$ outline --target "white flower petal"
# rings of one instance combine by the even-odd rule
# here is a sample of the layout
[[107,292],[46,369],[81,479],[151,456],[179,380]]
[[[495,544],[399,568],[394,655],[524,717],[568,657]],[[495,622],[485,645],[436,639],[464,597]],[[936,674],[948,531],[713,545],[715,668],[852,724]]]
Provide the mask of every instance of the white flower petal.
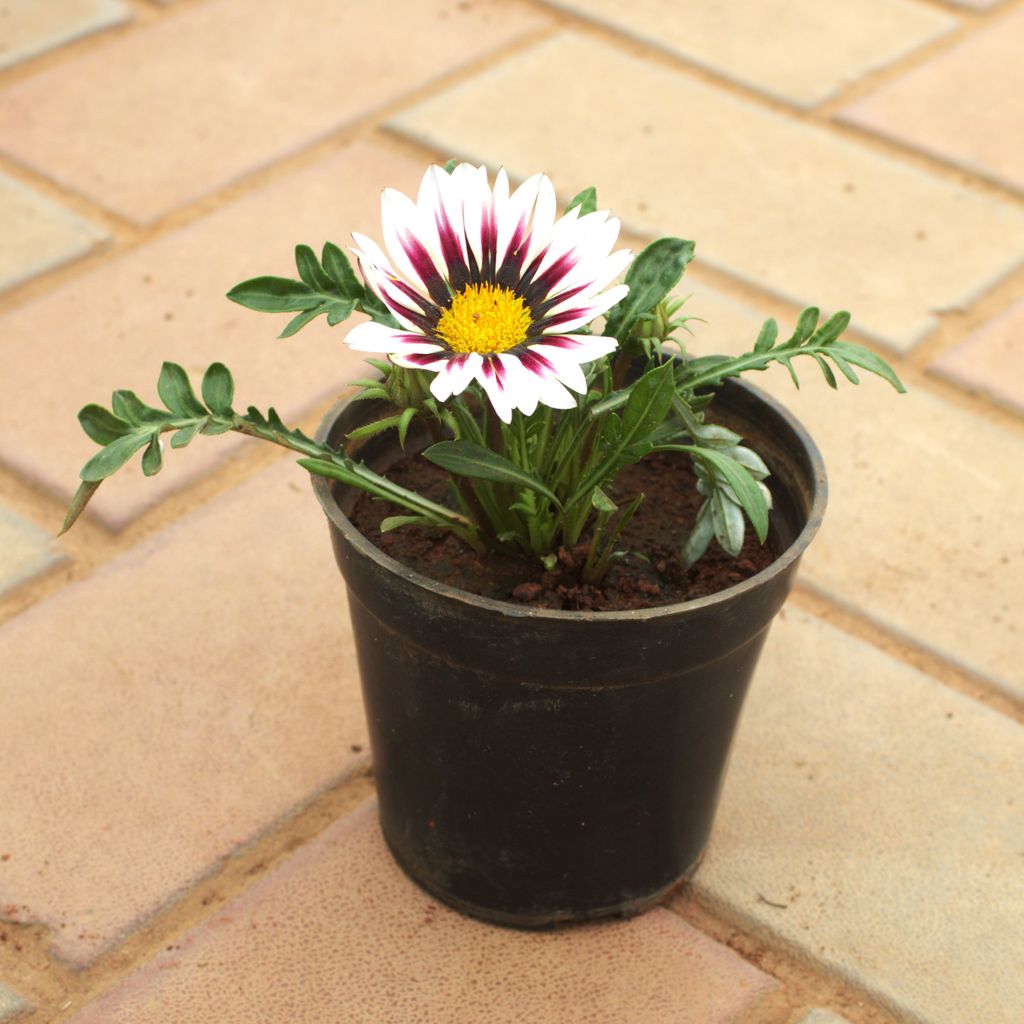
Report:
[[430,384],[430,390],[437,401],[444,402],[450,397],[461,394],[474,378],[482,362],[482,357],[475,352],[448,358],[444,366],[440,368]]
[[628,285],[618,285],[601,294],[583,302],[576,299],[567,301],[559,312],[549,312],[545,317],[542,332],[545,335],[553,333],[564,334],[588,323],[605,312],[622,299],[628,292]]
[[510,381],[508,372],[500,358],[493,356],[489,359],[484,359],[475,374],[476,378],[483,388],[495,412],[503,422],[509,423],[514,405],[509,389]]
[[348,332],[345,341],[349,348],[358,351],[388,354],[397,352],[420,353],[443,351],[443,347],[418,333],[394,329],[374,321],[368,321],[356,326]]

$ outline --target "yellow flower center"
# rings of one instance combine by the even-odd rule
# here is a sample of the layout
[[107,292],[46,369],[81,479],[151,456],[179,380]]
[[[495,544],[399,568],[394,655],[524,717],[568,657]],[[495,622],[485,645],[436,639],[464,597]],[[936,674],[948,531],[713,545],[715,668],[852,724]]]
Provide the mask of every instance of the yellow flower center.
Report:
[[531,321],[531,316],[522,299],[507,289],[486,284],[475,284],[467,287],[453,299],[450,307],[442,314],[435,331],[446,343],[455,352],[498,353],[506,351],[525,341]]

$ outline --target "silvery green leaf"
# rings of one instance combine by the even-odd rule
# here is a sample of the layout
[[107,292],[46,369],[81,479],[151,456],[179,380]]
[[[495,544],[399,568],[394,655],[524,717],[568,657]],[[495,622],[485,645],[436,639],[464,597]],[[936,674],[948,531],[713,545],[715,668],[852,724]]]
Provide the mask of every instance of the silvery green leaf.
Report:
[[716,538],[724,550],[735,558],[742,548],[745,530],[744,520],[741,508],[731,500],[719,488],[710,500],[713,526]]
[[158,380],[157,390],[161,399],[169,410],[179,416],[190,418],[206,416],[207,410],[196,398],[186,372],[180,365],[166,360],[163,364]]
[[771,318],[764,322],[754,347],[754,352],[759,353],[765,352],[769,350],[774,346],[778,333],[777,322]]
[[126,463],[138,449],[150,442],[150,435],[145,433],[133,433],[119,438],[111,442],[93,456],[81,470],[81,478],[88,482],[99,482],[114,473]]
[[395,516],[387,517],[381,521],[379,529],[381,533],[386,533],[398,528],[409,525],[413,525],[431,527],[437,525],[426,517],[413,515],[397,515]]
[[744,467],[755,479],[760,480],[770,476],[770,471],[759,455],[751,449],[740,445],[723,450],[722,454],[730,457]]
[[154,433],[151,438],[150,442],[143,454],[142,463],[143,472],[147,477],[155,475],[162,467],[162,444],[159,433]]
[[201,386],[203,400],[212,412],[220,416],[230,416],[232,412],[231,405],[234,395],[234,384],[231,373],[223,363],[215,362],[210,365],[204,375]]
[[714,534],[714,527],[712,521],[709,502],[705,502],[701,507],[691,531],[683,547],[681,555],[684,564],[688,568],[694,564],[704,553]]
[[133,427],[131,423],[115,415],[98,404],[89,404],[82,408],[78,414],[79,421],[83,429],[90,439],[101,445],[106,445],[115,440],[133,432]]
[[796,346],[801,345],[813,335],[819,319],[819,309],[815,307],[807,307],[800,313],[794,333],[786,344]]
[[693,437],[703,445],[718,449],[729,449],[739,444],[742,439],[740,435],[720,425],[702,424],[693,433]]
[[770,511],[773,507],[773,495],[769,488],[762,482],[758,481],[757,485],[763,496],[766,504]]
[[209,419],[205,417],[175,432],[171,437],[170,442],[172,449],[179,449],[187,446],[196,435],[202,431],[205,426],[209,423]]

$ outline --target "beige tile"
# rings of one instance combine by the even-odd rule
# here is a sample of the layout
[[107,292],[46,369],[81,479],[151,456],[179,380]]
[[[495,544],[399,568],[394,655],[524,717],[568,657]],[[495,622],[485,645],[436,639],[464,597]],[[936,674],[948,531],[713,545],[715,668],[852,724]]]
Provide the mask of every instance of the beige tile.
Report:
[[326,525],[303,470],[283,463],[4,625],[0,632],[4,693],[4,741],[0,750],[0,802],[3,829],[0,898],[5,917],[51,927],[56,954],[81,966],[217,865],[221,859],[350,771],[357,756],[351,746],[367,743],[343,586],[330,554]]
[[0,69],[102,29],[131,20],[131,10],[120,0],[6,0],[0,10]]
[[106,236],[105,232],[7,176],[0,174],[0,222],[4,226],[0,238],[0,292],[35,275],[49,270],[85,254]]
[[5,152],[136,221],[147,222],[320,139],[405,94],[512,41],[545,23],[527,8],[509,0],[456,3],[451,0],[427,0],[403,5],[400,16],[387,4],[339,4],[331,0],[301,0],[260,6],[259,17],[253,16],[251,0],[213,0],[190,7],[12,86],[0,96],[0,142]]
[[[238,407],[275,405],[290,422],[338,391],[364,368],[363,355],[349,351],[342,340],[350,325],[328,328],[323,317],[289,340],[275,340],[289,316],[256,313],[229,302],[223,295],[236,282],[264,273],[295,277],[294,244],[304,241],[318,250],[327,239],[346,246],[353,228],[379,238],[379,195],[385,183],[413,190],[424,168],[370,145],[358,144],[188,227],[112,261],[0,319],[0,357],[10,380],[17,382],[0,406],[0,458],[49,490],[67,499],[77,486],[80,467],[97,450],[74,419],[79,408],[90,402],[109,403],[111,391],[122,386],[135,390],[146,400],[156,402],[155,385],[163,359],[179,362],[198,378],[209,363],[222,360],[235,372]],[[186,451],[167,451],[163,472],[146,480],[136,461],[102,486],[90,508],[110,527],[119,528],[166,495],[217,467],[245,443],[236,435],[197,439]]]
[[62,558],[52,536],[0,504],[0,593],[17,585],[59,563]]
[[867,98],[842,110],[842,119],[928,153],[1024,192],[1024,63],[1019,58],[1024,49],[1024,11],[1018,9],[969,37],[966,41],[895,80]]
[[1024,974],[1018,969],[1024,942],[1024,872],[1021,867],[1024,833],[1020,804],[1024,781],[1024,731],[1019,724],[982,706],[851,637],[790,608],[775,625],[749,696],[708,853],[694,884],[713,909],[726,908],[751,928],[794,947],[802,957],[869,990],[890,1007],[895,1019],[930,1024],[1017,1024],[1024,1001]]
[[31,1008],[25,1003],[12,991],[0,982],[0,1020],[7,1021],[21,1014],[29,1012]]
[[415,1021],[419,1024],[578,1024],[613,1021],[652,1024],[732,1024],[776,986],[772,979],[663,909],[632,921],[531,933],[493,927],[462,917],[435,902],[402,875],[387,853],[371,805],[333,827],[106,996],[73,1018],[73,1024],[150,1024],[170,1020],[232,1024],[262,1020],[317,1024],[330,1020],[362,1024]]
[[555,0],[557,5],[666,50],[759,91],[805,108],[818,104],[849,83],[896,60],[957,26],[957,19],[917,0],[863,0],[854,5],[840,0],[819,0],[811,5],[794,0],[760,0],[728,4],[700,3],[681,7],[659,0],[635,0],[627,6],[613,0]]
[[1024,301],[1020,301],[933,362],[928,369],[966,388],[982,392],[1024,412]]
[[[859,329],[899,349],[907,349],[932,328],[935,310],[960,307],[1002,277],[1024,259],[1024,214],[1014,208],[871,153],[816,126],[798,123],[729,95],[687,75],[650,64],[588,39],[565,33],[522,53],[394,118],[397,128],[442,150],[506,165],[516,176],[546,169],[566,198],[585,185],[597,184],[599,197],[640,234],[673,233],[698,240],[698,259],[797,302],[854,310]],[[552,96],[558,99],[552,116],[537,118],[532,111],[549,108]],[[596,81],[604,83],[601,104],[595,104],[592,89]]]

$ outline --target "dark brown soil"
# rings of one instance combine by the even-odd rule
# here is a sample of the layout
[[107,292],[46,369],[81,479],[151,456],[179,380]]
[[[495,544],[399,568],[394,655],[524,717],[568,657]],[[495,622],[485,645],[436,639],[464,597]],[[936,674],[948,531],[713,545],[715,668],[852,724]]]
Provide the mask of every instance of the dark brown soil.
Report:
[[[646,496],[634,518],[621,535],[619,547],[642,554],[646,559],[631,556],[613,565],[599,585],[584,584],[579,575],[588,551],[587,543],[559,552],[559,564],[549,572],[535,559],[518,555],[480,555],[449,532],[407,526],[382,535],[378,530],[381,520],[404,510],[362,495],[351,517],[358,530],[385,553],[430,578],[478,595],[554,609],[608,611],[639,609],[680,602],[712,594],[752,576],[770,564],[777,555],[770,541],[762,548],[750,528],[740,557],[733,559],[713,540],[707,552],[691,569],[685,569],[677,554],[702,502],[688,457],[674,453],[656,453],[622,472],[611,496],[620,504],[640,491]],[[387,471],[390,479],[437,501],[451,505],[448,474],[422,459],[406,457]]]
[[[762,548],[750,527],[738,559],[730,557],[713,540],[706,554],[687,570],[679,559],[679,551],[702,501],[688,458],[672,453],[657,453],[622,471],[611,496],[619,505],[641,491],[645,498],[632,522],[622,532],[620,547],[632,555],[612,565],[599,585],[584,584],[579,576],[590,547],[586,543],[558,553],[558,566],[547,572],[538,560],[518,555],[480,555],[448,531],[406,526],[381,534],[380,523],[386,516],[402,514],[403,510],[363,495],[357,501],[351,518],[360,533],[385,553],[436,581],[482,596],[547,608],[593,611],[621,611],[686,601],[716,593],[759,572],[777,558],[770,541]],[[437,502],[452,505],[448,475],[425,460],[405,457],[388,470],[387,477]]]

